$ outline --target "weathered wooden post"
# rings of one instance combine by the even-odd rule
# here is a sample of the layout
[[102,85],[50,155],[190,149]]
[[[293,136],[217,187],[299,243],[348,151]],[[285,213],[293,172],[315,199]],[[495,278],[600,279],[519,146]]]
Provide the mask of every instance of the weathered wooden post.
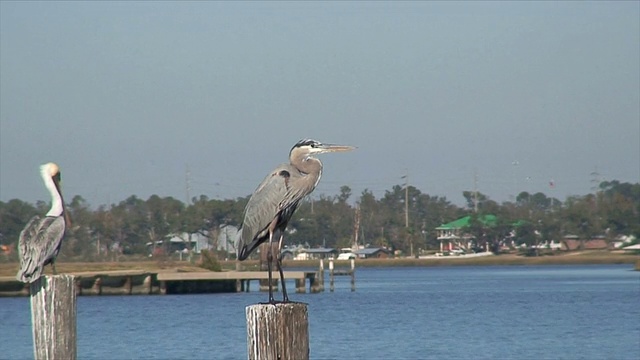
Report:
[[334,264],[333,260],[329,260],[329,264],[330,282],[330,292],[333,292],[334,290]]
[[77,277],[75,278],[76,296],[78,296],[82,295],[82,286],[81,277]]
[[309,360],[309,337],[307,304],[294,302],[289,303],[265,304],[259,304],[251,305],[246,308],[248,353],[248,360]]
[[304,277],[296,279],[295,278],[296,292],[297,293],[306,293],[306,278]]
[[320,259],[320,263],[318,271],[316,273],[309,277],[310,281],[310,292],[313,293],[317,293],[323,291],[324,291],[324,263],[322,259]]
[[76,332],[76,291],[75,276],[69,275],[44,275],[30,285],[30,295],[32,322],[32,330],[34,346],[34,359],[39,360],[48,360],[52,359],[73,360],[77,359]]
[[94,284],[92,287],[93,292],[97,295],[101,295],[102,291],[102,280],[100,276],[96,277]]
[[319,273],[319,277],[318,281],[320,285],[320,291],[324,291],[324,263],[323,259],[320,259]]
[[132,294],[133,286],[133,281],[132,276],[128,276],[125,278],[124,287],[124,293],[128,295],[130,295]]
[[148,275],[144,278],[143,285],[145,290],[144,290],[146,294],[152,294],[153,290],[153,284],[152,275]]
[[351,259],[351,291],[354,292],[355,290],[355,259]]

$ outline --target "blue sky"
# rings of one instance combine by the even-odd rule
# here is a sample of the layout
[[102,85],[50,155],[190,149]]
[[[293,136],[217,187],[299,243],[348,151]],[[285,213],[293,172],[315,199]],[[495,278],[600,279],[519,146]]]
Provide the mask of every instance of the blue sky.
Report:
[[595,179],[640,182],[640,2],[80,2],[0,2],[0,8],[0,201],[16,198],[31,202],[49,199],[38,174],[38,164],[55,160],[62,169],[65,196],[81,195],[93,205],[118,202],[133,194],[145,199],[153,194],[185,200],[187,177],[190,196],[206,195],[211,198],[233,198],[250,194],[270,169],[287,159],[289,148],[302,137],[357,146],[356,152],[322,155],[325,170],[314,196],[337,194],[341,185],[349,185],[357,196],[366,188],[381,196],[408,172],[410,183],[425,193],[444,197],[462,205],[462,191],[473,189],[475,173],[479,191],[500,202],[520,191],[541,192],[561,199],[590,192]]

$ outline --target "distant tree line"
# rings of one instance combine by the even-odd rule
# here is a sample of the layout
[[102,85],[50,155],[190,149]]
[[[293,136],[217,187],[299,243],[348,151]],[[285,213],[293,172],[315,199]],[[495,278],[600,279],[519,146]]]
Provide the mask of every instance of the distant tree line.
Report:
[[[514,241],[518,244],[532,245],[547,240],[559,240],[562,236],[570,234],[586,239],[603,235],[609,242],[621,234],[640,236],[640,184],[623,183],[612,181],[601,183],[596,192],[581,196],[572,196],[563,201],[538,193],[521,192],[514,201],[499,204],[484,194],[471,191],[463,191],[467,206],[460,207],[453,204],[444,197],[429,195],[412,186],[395,185],[378,200],[370,190],[364,190],[351,206],[349,199],[353,196],[348,186],[341,187],[339,194],[334,196],[320,195],[317,199],[308,198],[300,205],[289,225],[286,240],[287,244],[307,244],[313,247],[350,247],[356,239],[360,245],[384,246],[407,255],[430,249],[439,249],[435,227],[467,215],[472,215],[473,222],[469,230],[479,241],[479,246],[491,244],[515,231]],[[195,233],[206,234],[215,246],[221,224],[241,226],[244,207],[250,197],[224,200],[210,199],[206,196],[195,197],[187,204],[174,198],[153,195],[146,200],[131,196],[117,204],[103,205],[94,210],[82,196],[76,196],[66,205],[72,220],[72,226],[66,238],[60,255],[62,259],[95,260],[113,260],[122,254],[148,255],[147,243],[154,243],[172,234]],[[0,260],[15,260],[19,233],[33,215],[47,213],[50,204],[40,201],[34,205],[17,199],[0,203],[0,245],[5,252],[0,251]],[[482,214],[495,214],[499,223],[489,229],[474,221]],[[515,222],[520,222],[520,226],[512,227]]]

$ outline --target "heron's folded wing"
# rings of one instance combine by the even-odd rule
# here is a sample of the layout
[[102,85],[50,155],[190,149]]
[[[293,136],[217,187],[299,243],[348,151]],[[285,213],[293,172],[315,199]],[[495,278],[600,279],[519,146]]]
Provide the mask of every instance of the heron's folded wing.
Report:
[[281,203],[287,194],[286,177],[280,173],[283,169],[278,168],[268,175],[262,182],[251,197],[246,207],[243,222],[241,239],[245,244],[250,242],[264,231],[274,219],[280,210]]

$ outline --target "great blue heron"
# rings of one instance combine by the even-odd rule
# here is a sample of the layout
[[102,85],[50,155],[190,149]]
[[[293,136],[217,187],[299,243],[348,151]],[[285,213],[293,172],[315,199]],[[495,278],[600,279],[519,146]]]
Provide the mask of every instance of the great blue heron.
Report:
[[46,163],[39,168],[46,187],[50,193],[52,200],[52,207],[43,219],[38,214],[30,220],[20,234],[19,241],[20,268],[15,278],[25,283],[32,283],[40,277],[45,266],[51,264],[54,274],[56,273],[54,263],[59,252],[65,231],[70,225],[69,217],[66,212],[60,186],[61,174],[58,166],[54,163]]
[[269,281],[269,302],[274,303],[272,284],[272,243],[275,232],[280,231],[278,247],[277,265],[282,285],[283,295],[283,302],[288,302],[281,262],[281,254],[284,231],[300,201],[314,190],[322,174],[322,163],[312,155],[323,153],[349,151],[355,149],[351,146],[328,144],[323,144],[315,140],[305,139],[295,144],[292,148],[289,155],[290,163],[282,164],[274,169],[260,184],[250,198],[245,209],[243,222],[237,249],[239,249],[238,260],[244,260],[261,244],[268,240],[269,244],[267,258]]

